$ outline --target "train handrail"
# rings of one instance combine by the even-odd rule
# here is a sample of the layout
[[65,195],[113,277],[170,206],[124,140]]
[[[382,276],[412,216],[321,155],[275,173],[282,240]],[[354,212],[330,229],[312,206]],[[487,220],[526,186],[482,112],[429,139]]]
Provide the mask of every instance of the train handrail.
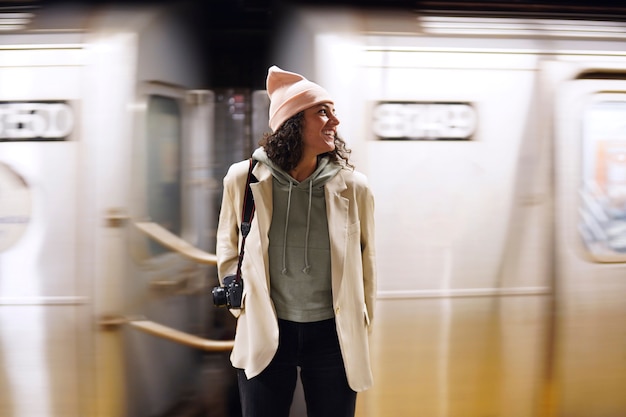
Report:
[[116,328],[123,324],[125,324],[151,335],[155,336],[197,349],[205,351],[216,352],[231,351],[234,344],[234,340],[219,340],[209,339],[198,336],[143,318],[136,318],[136,319],[121,317],[105,317],[100,320],[100,326],[107,329]]
[[[187,346],[205,351],[227,351],[232,350],[235,340],[213,340],[187,333],[144,318],[138,319],[133,319],[121,317],[110,317],[100,320],[101,327],[116,327],[125,324],[149,334]],[[157,223],[145,221],[146,222],[134,222],[135,227],[152,239],[165,246],[198,263],[212,265],[217,265],[217,256],[197,248]]]
[[153,222],[135,222],[134,225],[141,231],[157,242],[167,247],[196,262],[209,265],[217,265],[217,256],[213,254],[204,251],[194,246],[189,243],[160,225]]
[[146,333],[201,350],[208,351],[227,351],[232,350],[234,344],[234,340],[229,340],[223,341],[203,338],[148,320],[130,320],[127,324]]

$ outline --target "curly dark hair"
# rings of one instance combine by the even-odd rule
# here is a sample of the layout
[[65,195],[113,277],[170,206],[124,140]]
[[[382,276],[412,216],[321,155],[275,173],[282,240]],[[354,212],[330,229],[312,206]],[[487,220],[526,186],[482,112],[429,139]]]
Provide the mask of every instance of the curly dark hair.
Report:
[[[304,112],[302,111],[288,119],[273,133],[265,133],[259,143],[264,149],[269,159],[284,171],[288,172],[296,167],[302,156],[303,146],[302,131],[304,119]],[[329,156],[331,161],[337,162],[343,166],[353,169],[355,168],[349,161],[349,155],[352,151],[346,147],[345,141],[336,135],[334,141],[335,149],[318,156],[319,157]]]

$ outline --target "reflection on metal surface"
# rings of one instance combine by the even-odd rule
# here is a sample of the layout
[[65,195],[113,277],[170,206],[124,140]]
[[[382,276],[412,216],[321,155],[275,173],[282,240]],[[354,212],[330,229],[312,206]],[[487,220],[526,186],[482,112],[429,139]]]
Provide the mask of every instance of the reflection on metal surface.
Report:
[[189,294],[187,295],[195,294],[205,289],[205,286],[194,286],[193,284],[196,274],[192,272],[182,272],[181,274],[173,279],[157,279],[150,282],[150,288],[154,289],[154,290],[164,294]]
[[536,415],[536,402],[541,388],[544,335],[548,311],[548,296],[528,297],[449,298],[413,300],[379,300],[371,343],[375,382],[373,388],[359,395],[358,415],[362,417],[399,416],[474,416],[482,415],[526,417]]
[[550,287],[512,287],[510,288],[449,288],[443,289],[421,290],[378,291],[378,299],[408,299],[431,298],[446,298],[469,297],[502,296],[524,296],[547,295],[551,293]]
[[435,16],[423,16],[418,20],[425,33],[441,34],[503,36],[514,37],[532,36],[574,38],[601,38],[623,39],[625,36],[624,32],[626,25],[622,22],[579,20],[529,19],[493,18],[489,17],[478,18],[470,17]]
[[[147,98],[146,127],[146,137],[144,150],[146,158],[145,170],[146,204],[147,214],[151,220],[163,226],[177,236],[183,236],[183,215],[182,211],[183,199],[183,155],[182,151],[185,140],[182,127],[183,123],[183,117],[182,98],[167,96],[160,94],[149,94]],[[151,255],[155,256],[163,253],[165,248],[153,241],[149,241],[148,246]]]
[[111,228],[122,227],[129,218],[124,209],[118,208],[111,208],[107,210],[105,217],[105,226]]
[[76,387],[82,383],[80,373],[68,370],[69,365],[81,363],[79,335],[76,331],[79,325],[75,319],[85,313],[82,307],[68,306],[11,306],[3,305],[0,309],[0,349],[2,365],[0,376],[0,386],[2,390],[0,397],[0,414],[4,417],[55,416],[78,416],[77,409]]
[[10,297],[0,296],[0,306],[8,305],[35,306],[49,306],[72,305],[82,305],[86,304],[90,301],[87,297],[77,296],[48,296],[26,297]]

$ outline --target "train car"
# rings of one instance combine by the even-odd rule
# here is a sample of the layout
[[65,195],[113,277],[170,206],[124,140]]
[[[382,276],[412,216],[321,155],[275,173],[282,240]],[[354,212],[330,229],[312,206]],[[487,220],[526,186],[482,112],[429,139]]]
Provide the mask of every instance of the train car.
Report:
[[[358,397],[357,416],[526,417],[614,417],[626,415],[625,303],[626,87],[626,23],[621,19],[499,17],[476,13],[466,16],[405,10],[296,7],[281,21],[273,63],[321,83],[336,97],[341,133],[351,149],[356,168],[367,174],[377,201],[378,302],[371,342],[375,386]],[[228,362],[234,319],[211,305],[210,288],[216,284],[214,248],[222,178],[230,162],[247,157],[267,128],[267,93],[245,89],[205,90],[206,58],[195,48],[185,21],[171,4],[90,7],[59,3],[0,22],[0,164],[0,415],[10,417],[112,417],[237,416],[237,396]],[[292,409],[292,417],[305,415],[300,388]],[[26,28],[9,28],[32,17]]]
[[3,8],[0,39],[0,414],[4,417],[86,417],[199,415],[228,416],[228,351],[231,345],[228,324],[216,325],[221,319],[209,299],[211,286],[217,284],[214,265],[215,228],[223,167],[242,144],[239,140],[216,145],[214,115],[221,116],[220,129],[236,129],[241,110],[228,111],[236,94],[216,94],[202,88],[206,83],[205,60],[176,5],[97,4],[59,3]]
[[357,414],[362,417],[387,416],[471,417],[502,416],[616,417],[626,415],[626,331],[626,249],[625,240],[626,152],[626,24],[619,19],[547,18],[475,14],[466,16],[403,10],[328,9],[311,6],[292,10],[278,39],[275,63],[324,85],[336,98],[340,135],[347,141],[357,168],[367,174],[376,198],[378,297],[371,349],[374,366],[375,386],[359,396]]

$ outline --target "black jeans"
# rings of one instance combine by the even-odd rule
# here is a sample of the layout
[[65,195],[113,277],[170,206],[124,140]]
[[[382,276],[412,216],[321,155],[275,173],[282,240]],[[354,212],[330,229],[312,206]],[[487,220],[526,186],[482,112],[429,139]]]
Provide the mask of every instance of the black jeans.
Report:
[[300,375],[305,398],[308,417],[353,417],[355,412],[356,394],[348,385],[336,330],[334,319],[308,323],[299,323],[279,319],[279,345],[278,350],[268,367],[259,375],[248,380],[242,370],[238,370],[238,378],[243,417],[288,417],[297,381],[297,367],[300,367]]

